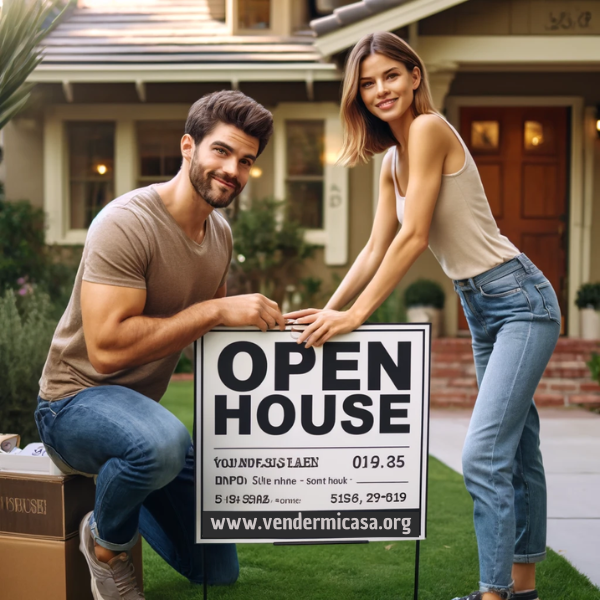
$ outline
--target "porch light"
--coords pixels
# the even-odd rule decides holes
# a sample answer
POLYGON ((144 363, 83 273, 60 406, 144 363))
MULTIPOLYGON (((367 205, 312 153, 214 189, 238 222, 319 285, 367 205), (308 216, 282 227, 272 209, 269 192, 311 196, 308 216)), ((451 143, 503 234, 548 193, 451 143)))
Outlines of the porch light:
POLYGON ((259 178, 261 177, 263 172, 261 168, 255 166, 251 168, 249 173, 252 178, 259 178))
POLYGON ((102 164, 98 164, 96 168, 97 172, 101 175, 105 175, 106 174, 108 169, 106 165, 102 164))

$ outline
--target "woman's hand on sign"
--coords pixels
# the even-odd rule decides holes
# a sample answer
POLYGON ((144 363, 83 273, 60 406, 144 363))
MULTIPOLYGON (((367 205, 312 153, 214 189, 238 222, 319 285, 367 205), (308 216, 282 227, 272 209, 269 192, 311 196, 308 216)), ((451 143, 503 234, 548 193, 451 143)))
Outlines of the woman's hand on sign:
POLYGON ((293 325, 305 325, 305 328, 297 339, 298 344, 305 343, 307 348, 312 346, 317 347, 321 346, 332 337, 337 335, 350 332, 362 324, 350 311, 339 311, 328 309, 319 310, 317 309, 306 309, 283 315, 288 319, 293 319, 293 325))

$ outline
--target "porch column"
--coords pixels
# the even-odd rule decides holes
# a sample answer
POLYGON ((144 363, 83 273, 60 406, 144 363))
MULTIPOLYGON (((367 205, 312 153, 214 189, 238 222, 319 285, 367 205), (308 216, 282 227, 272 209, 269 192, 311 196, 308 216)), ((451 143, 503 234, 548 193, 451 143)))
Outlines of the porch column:
POLYGON ((435 63, 427 65, 427 70, 429 78, 429 82, 435 108, 442 112, 444 109, 445 100, 450 88, 450 86, 456 74, 458 68, 458 64, 453 62, 445 62, 441 63, 435 63))

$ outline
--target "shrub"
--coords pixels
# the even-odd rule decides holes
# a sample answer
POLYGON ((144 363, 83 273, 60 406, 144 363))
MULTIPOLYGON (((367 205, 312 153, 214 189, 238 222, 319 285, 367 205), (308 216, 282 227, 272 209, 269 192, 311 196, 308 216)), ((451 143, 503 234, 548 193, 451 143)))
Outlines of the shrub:
POLYGON ((32 282, 40 281, 44 276, 44 272, 47 265, 44 236, 44 214, 42 210, 34 207, 28 202, 24 201, 10 202, 0 196, 0 292, 18 286, 21 279, 27 278, 32 282))
POLYGON ((260 200, 254 200, 250 208, 239 211, 232 224, 234 244, 234 260, 232 266, 235 274, 242 280, 235 287, 238 292, 259 292, 281 304, 285 296, 287 286, 297 281, 297 269, 307 257, 311 257, 315 249, 304 241, 304 231, 298 223, 290 219, 285 209, 285 203, 268 198, 260 200))
POLYGON ((193 373, 193 365, 192 361, 186 354, 182 352, 175 369, 174 373, 193 373))
POLYGON ((2 194, 3 190, 0 186, 0 295, 11 288, 27 295, 33 287, 39 288, 49 295, 52 306, 52 314, 58 321, 67 304, 72 290, 82 247, 72 247, 68 251, 56 246, 46 246, 44 239, 44 214, 42 210, 34 207, 27 201, 6 201, 2 194))
POLYGON ((587 365, 590 370, 591 375, 593 380, 600 384, 600 355, 596 353, 592 353, 591 358, 587 363, 587 365))
POLYGON ((400 293, 396 288, 392 293, 372 314, 367 321, 369 323, 401 323, 406 322, 406 316, 404 304, 400 293))
POLYGON ((581 309, 588 308, 592 308, 596 310, 600 310, 600 283, 586 283, 581 286, 577 292, 577 296, 575 302, 576 306, 581 309))
POLYGON ((418 306, 431 306, 438 309, 443 309, 445 301, 445 294, 443 288, 435 281, 424 279, 419 279, 406 288, 404 294, 404 303, 407 308, 418 306))
POLYGON ((0 431, 22 434, 22 445, 39 439, 33 416, 36 407, 39 388, 38 383, 48 352, 56 321, 52 316, 52 309, 48 295, 35 290, 27 296, 18 299, 14 292, 8 291, 0 299, 0 431))

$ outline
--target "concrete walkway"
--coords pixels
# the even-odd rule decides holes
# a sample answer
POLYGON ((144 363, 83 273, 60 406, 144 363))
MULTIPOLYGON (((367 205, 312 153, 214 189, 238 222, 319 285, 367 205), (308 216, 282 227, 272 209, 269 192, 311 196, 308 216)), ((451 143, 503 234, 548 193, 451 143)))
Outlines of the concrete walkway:
MULTIPOLYGON (((548 546, 563 556, 581 572, 588 576, 593 583, 600 587, 600 416, 578 408, 541 408, 541 443, 548 486, 548 546)), ((470 410, 432 409, 430 428, 430 454, 462 474, 461 453, 470 418, 470 410)))

